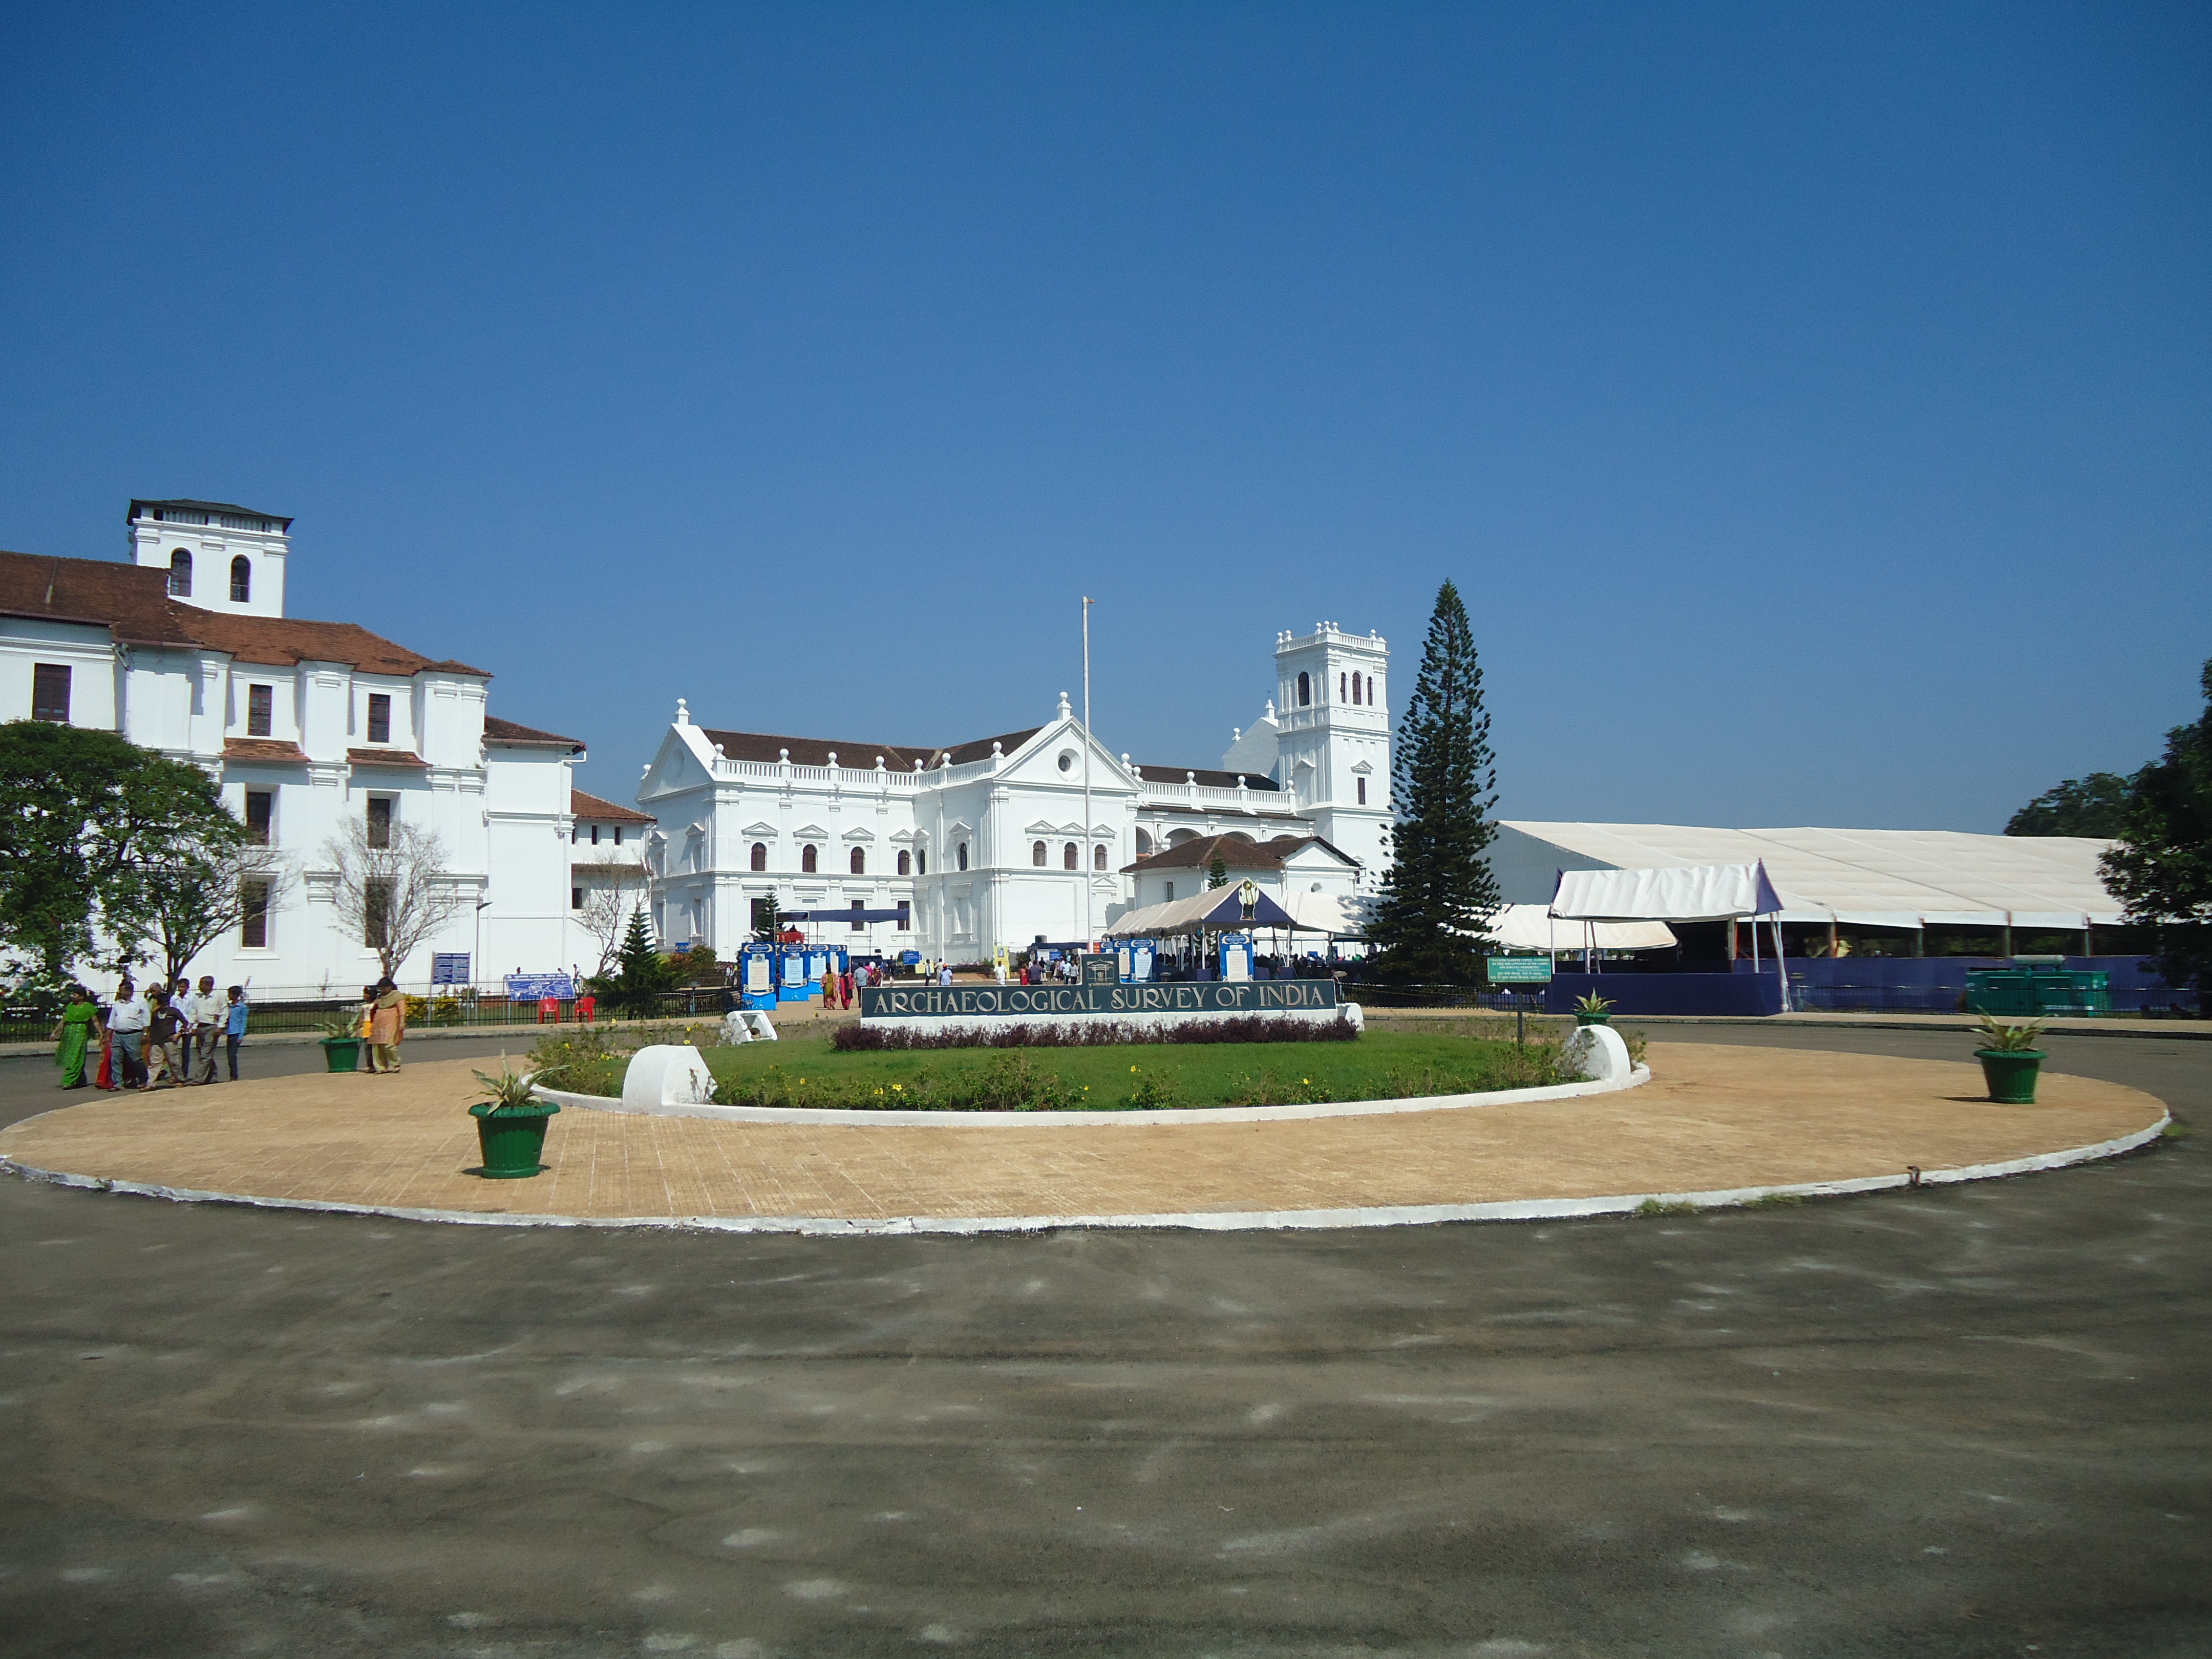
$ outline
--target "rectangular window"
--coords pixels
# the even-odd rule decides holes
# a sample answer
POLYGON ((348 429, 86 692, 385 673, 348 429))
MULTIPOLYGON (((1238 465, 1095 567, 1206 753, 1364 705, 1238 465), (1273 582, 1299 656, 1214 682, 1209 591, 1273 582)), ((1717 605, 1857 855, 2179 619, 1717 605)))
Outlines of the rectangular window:
POLYGON ((1165 884, 1164 900, 1170 902, 1175 898, 1175 884, 1171 882, 1165 884))
POLYGON ((1356 779, 1357 794, 1357 804, 1363 805, 1366 805, 1367 796, 1367 781, 1364 775, 1356 779))
POLYGON ((571 909, 581 909, 584 905, 584 890, 580 887, 571 887, 571 909))
POLYGON ((391 797, 370 797, 367 803, 367 843, 373 849, 386 849, 390 848, 394 802, 391 797))
POLYGON ((390 878, 373 878, 365 882, 363 894, 363 944, 374 949, 381 944, 386 933, 393 884, 390 878))
POLYGON ((34 665, 32 719, 65 725, 69 723, 72 670, 69 665, 39 664, 34 665))
POLYGON ((898 902, 896 908, 898 914, 896 926, 896 931, 905 932, 909 930, 910 918, 910 901, 902 899, 898 902))
POLYGON ((273 686, 252 684, 248 689, 248 736, 265 738, 272 736, 273 722, 273 686))
POLYGON ((269 908, 269 884, 258 881, 248 881, 242 885, 241 945, 247 948, 267 948, 269 938, 268 914, 269 908))
POLYGON ((775 927, 777 915, 776 901, 772 897, 756 897, 750 901, 751 930, 757 935, 767 934, 775 927))
POLYGON ((368 698, 368 738, 371 744, 388 744, 391 740, 392 696, 386 694, 371 694, 368 698))
POLYGON ((596 823, 591 826, 590 836, 590 841, 592 845, 599 845, 600 839, 600 827, 596 823))
POLYGON ((618 824, 614 827, 613 836, 614 844, 620 847, 623 843, 623 827, 618 824))
POLYGON ((273 792, 264 790, 247 790, 245 798, 246 809, 245 820, 250 840, 258 844, 265 846, 270 844, 273 812, 273 792))
MULTIPOLYGON (((850 930, 855 932, 865 931, 866 924, 856 917, 850 924, 850 930)), ((854 900, 850 902, 850 908, 856 913, 865 908, 863 901, 854 900)))

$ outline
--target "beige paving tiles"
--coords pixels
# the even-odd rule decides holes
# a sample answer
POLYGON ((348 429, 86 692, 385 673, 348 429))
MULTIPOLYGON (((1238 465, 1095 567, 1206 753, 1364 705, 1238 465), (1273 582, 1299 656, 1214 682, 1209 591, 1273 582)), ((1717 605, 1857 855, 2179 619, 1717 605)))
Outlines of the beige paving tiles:
POLYGON ((2046 1074, 2039 1105, 2003 1108, 1984 1102, 1976 1065, 1669 1042, 1651 1045, 1656 1081, 1644 1088, 1593 1098, 1406 1115, 1266 1123, 1147 1125, 1122 1117, 1071 1128, 759 1125, 568 1110, 551 1120, 544 1176, 520 1182, 476 1178, 471 1061, 415 1061, 395 1077, 325 1074, 87 1101, 0 1133, 0 1153, 33 1168, 187 1189, 344 1204, 603 1217, 988 1217, 1355 1208, 1787 1184, 2001 1161, 2104 1141, 2151 1126, 2163 1109, 2153 1097, 2115 1085, 2046 1074))

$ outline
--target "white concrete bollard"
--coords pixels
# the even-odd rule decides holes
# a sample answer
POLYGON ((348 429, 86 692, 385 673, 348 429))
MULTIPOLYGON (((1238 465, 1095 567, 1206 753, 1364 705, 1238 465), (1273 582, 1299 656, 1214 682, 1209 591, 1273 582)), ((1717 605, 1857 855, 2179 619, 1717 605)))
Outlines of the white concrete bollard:
POLYGON ((726 1013, 721 1023, 720 1036, 723 1045, 727 1046, 754 1041, 779 1041, 778 1035, 769 1015, 761 1010, 737 1009, 726 1013))
POLYGON ((624 1106, 637 1109, 678 1104, 711 1103, 715 1084, 698 1050, 689 1045, 653 1045, 641 1048, 632 1057, 625 1073, 622 1097, 624 1106))
POLYGON ((1634 1071, 1626 1042, 1620 1034, 1606 1025, 1579 1026, 1568 1038, 1564 1046, 1565 1069, 1594 1082, 1626 1082, 1634 1071))

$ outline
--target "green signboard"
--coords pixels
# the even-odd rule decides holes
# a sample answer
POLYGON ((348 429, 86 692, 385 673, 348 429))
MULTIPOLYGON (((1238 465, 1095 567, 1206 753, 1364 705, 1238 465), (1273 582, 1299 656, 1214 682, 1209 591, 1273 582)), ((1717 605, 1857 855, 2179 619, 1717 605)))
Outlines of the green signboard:
POLYGON ((1522 984, 1548 984, 1553 978, 1553 962, 1548 957, 1492 957, 1486 958, 1487 982, 1492 985, 1522 984))

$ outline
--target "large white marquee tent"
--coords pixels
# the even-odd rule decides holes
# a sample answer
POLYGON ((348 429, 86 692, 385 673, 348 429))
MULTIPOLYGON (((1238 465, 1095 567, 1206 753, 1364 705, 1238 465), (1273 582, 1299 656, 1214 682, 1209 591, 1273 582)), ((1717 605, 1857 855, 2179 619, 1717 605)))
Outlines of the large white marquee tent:
POLYGON ((2075 930, 2119 925, 2123 913, 2098 878, 2097 860, 2110 842, 2076 837, 2017 837, 1959 832, 1799 829, 1734 830, 1672 825, 1501 821, 1519 838, 1496 850, 1528 866, 1527 881, 1553 855, 1566 855, 1540 875, 1547 889, 1558 868, 1641 869, 1762 864, 1780 900, 1782 921, 1914 928, 1958 926, 2075 930))

